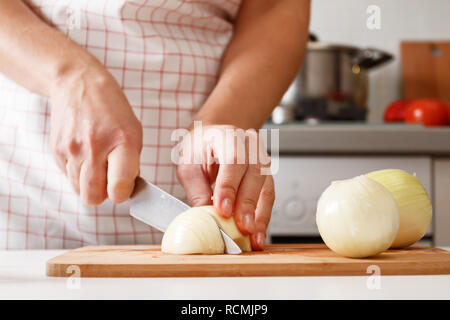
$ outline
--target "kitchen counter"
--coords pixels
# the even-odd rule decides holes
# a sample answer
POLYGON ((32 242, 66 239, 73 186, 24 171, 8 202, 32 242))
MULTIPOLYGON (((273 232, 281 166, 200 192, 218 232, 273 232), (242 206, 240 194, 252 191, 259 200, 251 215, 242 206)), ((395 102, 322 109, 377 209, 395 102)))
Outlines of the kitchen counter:
MULTIPOLYGON (((337 124, 333 123, 312 125, 299 122, 282 125, 265 124, 264 128, 271 129, 280 129, 280 153, 311 154, 375 154, 434 155, 438 156, 445 155, 450 155, 450 127, 442 127, 426 128, 420 125, 392 124, 346 123, 337 124)), ((270 141, 268 145, 270 150, 270 141)))
POLYGON ((450 275, 422 276, 380 276, 380 289, 369 289, 368 282, 370 276, 340 277, 263 277, 217 278, 81 278, 78 289, 72 278, 51 278, 45 276, 45 264, 47 260, 64 252, 64 250, 30 250, 26 251, 0 251, 0 299, 253 299, 257 300, 264 299, 450 299, 450 275))

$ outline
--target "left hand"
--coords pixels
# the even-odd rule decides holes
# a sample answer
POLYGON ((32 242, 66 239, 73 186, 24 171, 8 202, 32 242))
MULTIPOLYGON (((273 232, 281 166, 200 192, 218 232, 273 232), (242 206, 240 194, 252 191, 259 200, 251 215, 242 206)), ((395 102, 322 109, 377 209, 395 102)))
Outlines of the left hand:
POLYGON ((190 206, 198 206, 214 204, 216 210, 222 217, 229 218, 234 214, 234 218, 241 233, 250 235, 253 250, 264 250, 266 232, 270 219, 275 196, 273 177, 269 174, 270 159, 265 151, 259 152, 260 148, 253 150, 250 140, 262 147, 260 135, 254 130, 246 130, 247 139, 241 136, 236 139, 223 139, 230 130, 239 130, 238 128, 228 125, 214 125, 210 126, 203 126, 201 136, 197 137, 192 129, 183 139, 180 148, 183 155, 178 163, 177 172, 178 179, 186 191, 190 206), (194 135, 197 140, 196 144, 202 148, 190 148, 187 141, 194 141, 194 135), (256 161, 252 161, 252 156, 256 157, 256 161), (211 186, 215 181, 214 191, 211 186), (238 161, 243 156, 243 161, 238 161), (197 162, 191 161, 198 158, 197 162))

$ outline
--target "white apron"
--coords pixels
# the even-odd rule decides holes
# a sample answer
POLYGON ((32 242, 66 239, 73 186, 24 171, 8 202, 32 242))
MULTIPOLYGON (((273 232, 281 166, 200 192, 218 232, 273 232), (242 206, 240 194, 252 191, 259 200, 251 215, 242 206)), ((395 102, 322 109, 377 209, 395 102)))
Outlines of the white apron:
MULTIPOLYGON (((143 126, 144 134, 141 161, 141 175, 177 197, 184 199, 184 191, 177 181, 175 169, 170 159, 172 143, 169 138, 173 129, 189 126, 192 117, 201 106, 215 85, 221 58, 232 34, 233 28, 232 22, 238 11, 240 0, 75 0, 27 0, 28 6, 46 22, 62 31, 101 61, 122 87, 135 113, 143 126)), ((45 249, 68 248, 97 244, 148 244, 161 242, 162 234, 130 217, 128 202, 116 206, 108 200, 98 207, 85 207, 72 189, 68 179, 59 171, 49 148, 51 102, 47 99, 31 93, 0 74, 0 249, 45 249)))

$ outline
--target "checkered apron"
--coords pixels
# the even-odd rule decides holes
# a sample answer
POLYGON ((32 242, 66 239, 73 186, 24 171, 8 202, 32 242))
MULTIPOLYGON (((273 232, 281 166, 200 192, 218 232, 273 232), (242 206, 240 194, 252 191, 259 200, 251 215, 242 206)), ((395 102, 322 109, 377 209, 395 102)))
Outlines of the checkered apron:
MULTIPOLYGON (((193 116, 201 106, 215 85, 222 55, 231 37, 233 29, 233 22, 238 10, 241 0, 27 0, 29 7, 47 23, 63 32, 102 62, 122 87, 136 115, 143 125, 144 134, 141 161, 141 175, 177 197, 185 199, 184 191, 177 181, 175 169, 170 157, 172 143, 170 136, 174 129, 188 126, 193 116)), ((108 200, 98 207, 86 207, 74 192, 68 180, 59 170, 53 158, 49 145, 51 101, 41 96, 31 93, 0 74, 0 249, 43 249, 70 248, 95 244, 120 244, 159 243, 162 237, 161 233, 133 219, 129 214, 129 206, 127 202, 117 205, 108 200)))

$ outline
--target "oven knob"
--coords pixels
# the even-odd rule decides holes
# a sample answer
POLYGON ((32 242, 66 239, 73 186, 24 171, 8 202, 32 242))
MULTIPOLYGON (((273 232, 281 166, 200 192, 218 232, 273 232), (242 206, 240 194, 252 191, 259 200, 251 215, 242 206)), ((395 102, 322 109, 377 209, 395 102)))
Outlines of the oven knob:
POLYGON ((305 206, 302 200, 296 197, 292 197, 288 199, 287 199, 284 205, 283 212, 289 218, 298 220, 298 219, 302 220, 304 218, 305 214, 305 206))

